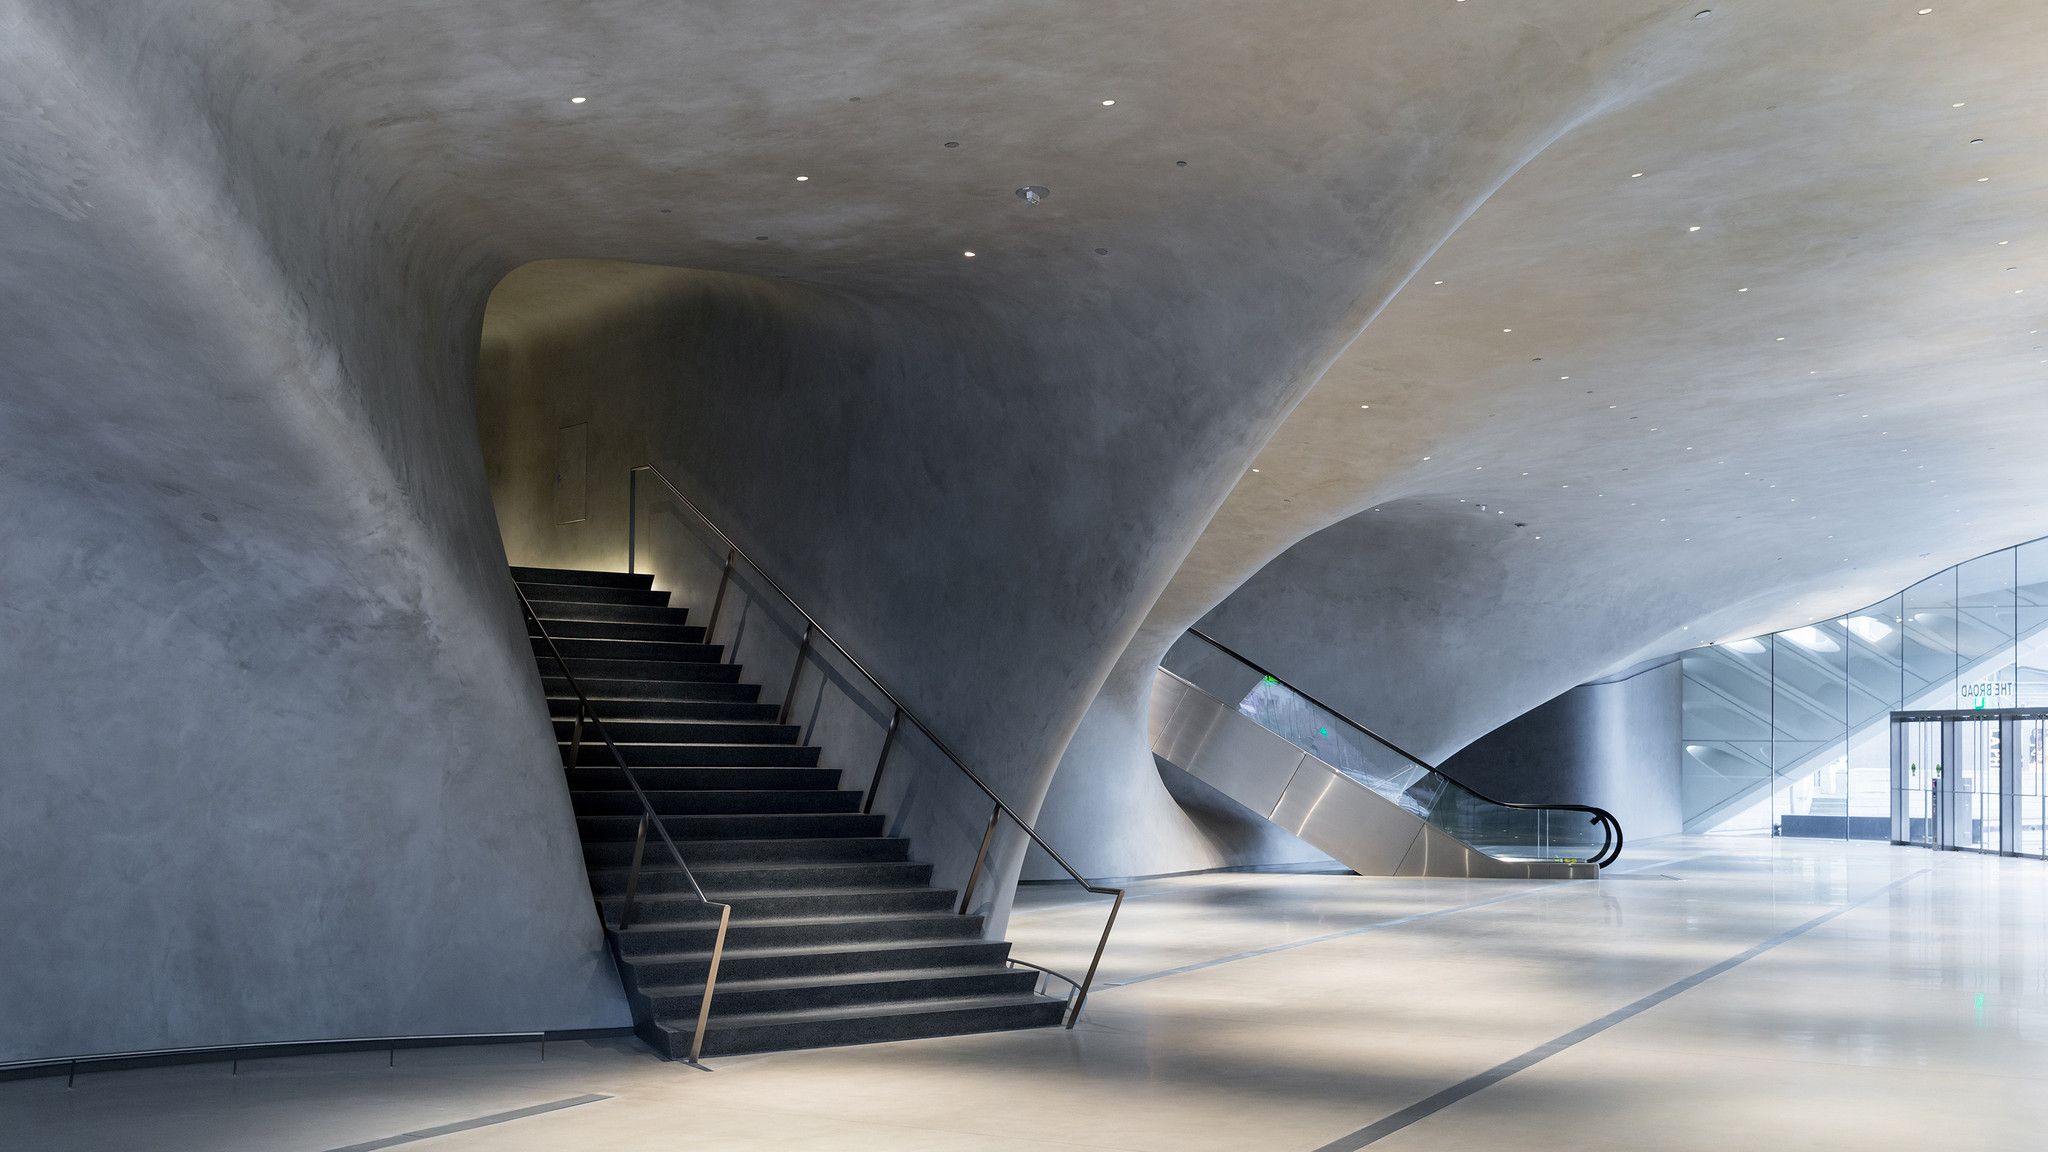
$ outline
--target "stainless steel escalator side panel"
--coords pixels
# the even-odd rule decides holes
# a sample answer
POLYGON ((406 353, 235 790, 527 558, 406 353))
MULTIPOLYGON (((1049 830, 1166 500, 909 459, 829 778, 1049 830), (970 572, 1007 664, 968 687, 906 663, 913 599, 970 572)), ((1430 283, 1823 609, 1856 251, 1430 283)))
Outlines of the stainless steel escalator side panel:
POLYGON ((1204 781, 1362 875, 1535 879, 1593 879, 1599 875, 1594 865, 1500 860, 1466 845, 1163 668, 1156 675, 1148 723, 1153 754, 1204 781))
POLYGON ((1162 670, 1156 680, 1152 708, 1153 752, 1175 766, 1193 774, 1255 812, 1270 816, 1280 801, 1296 768, 1306 759, 1303 751, 1212 697, 1162 670), (1163 704, 1172 710, 1163 721, 1159 714, 1163 704))

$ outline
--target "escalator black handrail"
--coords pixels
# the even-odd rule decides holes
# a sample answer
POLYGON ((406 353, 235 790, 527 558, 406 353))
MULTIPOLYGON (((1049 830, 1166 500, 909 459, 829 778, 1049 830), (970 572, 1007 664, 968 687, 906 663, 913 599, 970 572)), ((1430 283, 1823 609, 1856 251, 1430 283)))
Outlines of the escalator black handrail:
POLYGON ((1190 627, 1187 632, 1258 674, 1273 681, 1377 743, 1416 765, 1440 777, 1486 803, 1513 810, 1560 810, 1587 813, 1603 830, 1603 848, 1589 862, 1604 869, 1620 856, 1624 838, 1618 819, 1611 812, 1596 806, 1566 803, 1521 803, 1498 800, 1464 783, 1290 682, 1198 628, 1190 627))

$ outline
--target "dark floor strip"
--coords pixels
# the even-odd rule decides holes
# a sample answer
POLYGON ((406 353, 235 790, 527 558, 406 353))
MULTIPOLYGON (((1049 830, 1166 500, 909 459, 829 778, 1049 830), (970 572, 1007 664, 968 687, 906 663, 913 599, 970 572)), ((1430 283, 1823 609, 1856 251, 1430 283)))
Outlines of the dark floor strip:
POLYGON ((1807 933, 1932 871, 1925 867, 1762 942, 1752 948, 1699 971, 1574 1030, 1388 1116, 1371 1125, 1319 1147, 1315 1152, 1354 1152, 1379 1141, 1552 1056, 1578 1044, 1807 933))
POLYGON ((374 1152, 440 1136, 487 1127, 519 1119, 578 1106, 612 1098, 602 1094, 586 1094, 401 1134, 394 1136, 332 1149, 327 1152, 374 1152))

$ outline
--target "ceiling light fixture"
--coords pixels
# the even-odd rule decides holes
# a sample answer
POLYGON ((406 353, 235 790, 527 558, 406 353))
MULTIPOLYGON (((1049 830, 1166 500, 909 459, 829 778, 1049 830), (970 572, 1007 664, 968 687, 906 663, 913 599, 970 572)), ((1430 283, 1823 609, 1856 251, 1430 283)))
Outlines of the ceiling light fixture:
POLYGON ((1103 106, 1107 107, 1112 106, 1117 102, 1113 99, 1106 99, 1101 102, 1103 106))
POLYGON ((807 182, 811 178, 806 175, 800 175, 795 177, 796 182, 807 182))
POLYGON ((1642 172, 1635 172, 1630 175, 1630 179, 1640 178, 1645 174, 1642 172))
POLYGON ((1695 225, 1689 227, 1687 231, 1694 233, 1700 231, 1702 226, 1695 225))
POLYGON ((585 103, 587 98, 582 96, 579 96, 570 98, 570 103, 579 105, 585 103))
POLYGON ((1033 185, 1027 185, 1015 188, 1015 195, 1029 204, 1035 205, 1047 199, 1051 194, 1049 189, 1043 186, 1033 185))
POLYGON ((969 250, 963 252, 963 256, 967 258, 972 258, 977 255, 974 251, 969 250))

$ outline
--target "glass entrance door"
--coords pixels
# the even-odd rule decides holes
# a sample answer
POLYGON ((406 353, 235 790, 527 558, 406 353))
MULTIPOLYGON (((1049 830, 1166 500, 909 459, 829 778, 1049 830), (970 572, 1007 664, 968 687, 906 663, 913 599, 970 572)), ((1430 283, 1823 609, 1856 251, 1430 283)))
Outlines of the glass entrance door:
POLYGON ((2007 801, 2007 823, 2012 833, 2012 851, 2022 855, 2041 857, 2048 854, 2048 718, 2029 717, 2013 720, 2013 741, 2010 755, 2013 762, 2012 784, 2007 801))
POLYGON ((2001 851, 2001 829, 2003 818, 2004 721, 1971 719, 1947 722, 1953 727, 1953 771, 1944 773, 1942 847, 1995 852, 2001 851))
POLYGON ((1945 759, 1944 742, 1945 723, 1938 720, 1898 720, 1893 723, 1892 810, 1894 843, 1936 847, 1934 813, 1939 803, 1938 787, 1945 759))
POLYGON ((1893 713, 1891 727, 1892 839, 1894 843, 2048 858, 2048 709, 2014 709, 1893 713))

